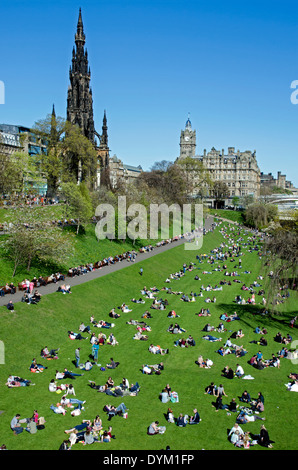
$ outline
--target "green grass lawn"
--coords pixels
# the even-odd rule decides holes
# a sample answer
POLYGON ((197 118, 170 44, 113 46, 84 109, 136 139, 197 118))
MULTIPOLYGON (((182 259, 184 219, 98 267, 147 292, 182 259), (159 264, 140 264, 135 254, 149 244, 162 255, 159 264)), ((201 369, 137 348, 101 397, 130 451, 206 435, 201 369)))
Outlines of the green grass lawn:
POLYGON ((236 222, 242 224, 244 223, 243 212, 244 211, 238 211, 222 209, 208 209, 209 214, 215 216, 216 216, 236 222))
MULTIPOLYGON (((216 412, 212 405, 213 397, 203 393, 212 380, 217 385, 223 383, 228 397, 222 401, 227 404, 234 396, 239 405, 239 397, 246 388, 254 398, 260 390, 265 398, 265 423, 276 450, 297 450, 296 428, 297 398, 296 393, 287 391, 285 386, 290 372, 297 372, 297 366, 282 358, 280 369, 268 368, 263 371, 256 370, 247 364, 248 359, 261 347, 249 342, 256 339, 255 326, 266 326, 268 346, 261 349, 266 359, 280 350, 280 345, 273 341, 276 332, 281 331, 283 335, 290 331, 297 340, 297 329, 290 330, 289 321, 297 309, 297 293, 292 292, 290 298, 280 308, 279 315, 263 316, 256 314, 261 306, 238 306, 233 302, 242 284, 232 282, 232 286, 224 286, 222 292, 211 292, 217 299, 216 304, 205 304, 206 292, 193 303, 182 302, 179 295, 166 295, 162 291, 159 297, 168 298, 169 306, 165 311, 150 310, 154 318, 147 320, 152 329, 148 341, 134 341, 135 327, 125 323, 131 318, 141 321, 141 316, 152 303, 148 298, 144 306, 131 303, 130 298, 139 298, 143 286, 171 287, 174 291, 199 292, 201 285, 214 285, 224 278, 223 273, 214 271, 210 274, 202 274, 203 270, 210 271, 214 268, 206 261, 200 264, 196 260, 197 251, 186 251, 182 245, 142 262, 144 274, 139 276, 140 265, 129 264, 121 270, 73 288, 72 295, 52 294, 44 297, 39 305, 17 304, 15 313, 8 313, 4 307, 0 308, 1 322, 1 336, 5 349, 5 363, 0 365, 0 444, 5 443, 9 450, 57 450, 65 437, 64 430, 80 423, 82 419, 93 419, 99 414, 106 429, 110 423, 117 438, 108 444, 101 443, 88 446, 89 450, 160 450, 169 445, 172 450, 217 450, 234 449, 227 439, 227 431, 235 422, 235 415, 228 416, 225 410, 216 412), (78 399, 86 400, 85 409, 79 417, 56 415, 49 408, 58 401, 61 396, 48 391, 48 385, 57 370, 69 369, 75 371, 73 362, 75 347, 81 346, 81 361, 85 362, 92 350, 89 341, 70 341, 67 330, 77 331, 80 323, 90 324, 90 316, 111 321, 107 313, 124 302, 133 309, 114 321, 115 327, 111 330, 120 344, 114 347, 105 345, 99 350, 99 362, 104 365, 113 357, 121 363, 113 373, 95 368, 72 381, 78 399), (131 383, 139 382, 141 390, 137 397, 114 398, 92 390, 88 385, 88 380, 95 380, 97 384, 104 384, 110 374, 117 385, 126 376, 131 383), (9 427, 12 417, 19 412, 22 418, 32 416, 34 408, 46 419, 46 428, 33 436, 25 432, 18 436, 13 435, 9 427), (196 346, 186 349, 174 347, 174 340, 183 335, 172 335, 166 331, 173 320, 166 317, 172 308, 180 315, 179 324, 196 339, 196 346), (217 327, 222 313, 239 313, 240 320, 225 324, 228 331, 221 334, 222 342, 211 343, 202 339, 204 324, 209 323, 217 327), (249 353, 239 360, 232 354, 221 358, 216 352, 234 330, 243 329, 245 337, 234 341, 245 346, 249 353), (166 422, 164 415, 169 405, 172 409, 176 418, 179 413, 190 414, 196 406, 203 421, 198 425, 181 428, 166 422), (33 357, 40 361, 39 352, 46 345, 50 348, 60 348, 59 360, 43 361, 48 368, 42 374, 32 374, 28 369, 33 357), (241 363, 246 374, 251 374, 255 380, 227 379, 221 377, 222 368, 227 365, 235 369, 237 361, 241 363), (109 423, 103 409, 104 405, 110 403, 118 405, 123 401, 129 410, 127 419, 117 416, 109 423), (36 386, 7 389, 5 383, 9 373, 33 380, 36 386), (182 268, 184 262, 197 262, 195 271, 189 272, 179 281, 164 283, 169 274, 182 268), (167 383, 179 394, 179 403, 161 404, 159 394, 167 383), (153 364, 164 361, 165 369, 160 375, 147 376, 141 373, 142 364, 153 364), (149 436, 145 433, 150 423, 156 420, 167 427, 165 435, 149 436), (148 352, 150 342, 171 350, 167 356, 152 355, 148 352), (200 354, 212 360, 214 364, 210 369, 199 369, 195 362, 200 354), (199 317, 194 314, 208 305, 212 317, 199 317), (197 273, 202 281, 193 280, 197 273)), ((261 269, 261 261, 256 252, 250 253, 243 247, 241 282, 248 285, 256 279, 261 269), (251 274, 243 274, 246 269, 251 274)), ((225 239, 218 230, 207 234, 200 252, 208 254, 225 239)), ((242 425, 245 430, 258 434, 262 421, 242 425)), ((77 443, 72 449, 88 449, 77 443)), ((234 262, 227 266, 232 272, 234 262)), ((97 334, 102 330, 92 328, 97 334)), ((251 450, 262 449, 259 445, 251 450)), ((258 304, 262 298, 256 296, 258 304)))

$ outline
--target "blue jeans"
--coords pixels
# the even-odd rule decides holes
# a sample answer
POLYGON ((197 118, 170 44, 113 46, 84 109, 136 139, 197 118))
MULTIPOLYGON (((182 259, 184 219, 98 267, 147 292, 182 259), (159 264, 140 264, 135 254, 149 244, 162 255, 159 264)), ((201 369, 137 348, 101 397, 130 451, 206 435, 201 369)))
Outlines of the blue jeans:
POLYGON ((134 392, 138 390, 139 386, 138 382, 136 382, 135 385, 132 386, 130 390, 132 392, 134 392))
POLYGON ((83 403, 84 402, 77 399, 73 398, 71 398, 69 399, 71 404, 77 404, 82 405, 83 403))
POLYGON ((17 435, 18 434, 22 433, 24 429, 22 429, 24 428, 20 426, 20 427, 11 428, 13 432, 14 431, 17 435))
POLYGON ((125 412, 127 408, 126 407, 124 403, 122 403, 116 408, 116 412, 121 411, 123 413, 125 412))
POLYGON ((66 371, 68 372, 65 372, 64 378, 68 378, 66 377, 72 378, 76 376, 80 376, 83 374, 76 374, 72 372, 66 371))

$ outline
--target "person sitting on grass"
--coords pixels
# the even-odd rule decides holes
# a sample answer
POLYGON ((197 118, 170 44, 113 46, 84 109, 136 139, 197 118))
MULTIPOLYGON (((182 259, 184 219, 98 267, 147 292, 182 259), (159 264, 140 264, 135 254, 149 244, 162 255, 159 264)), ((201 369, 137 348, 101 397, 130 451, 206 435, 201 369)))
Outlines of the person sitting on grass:
POLYGON ((41 364, 37 364, 36 358, 33 358, 32 362, 29 369, 30 369, 31 372, 35 373, 39 373, 44 371, 44 370, 48 368, 46 367, 41 364))
POLYGON ((193 415, 190 416, 189 420, 189 424, 198 424, 201 420, 198 410, 195 408, 193 411, 193 415))
POLYGON ((14 305, 12 301, 13 300, 10 300, 7 305, 8 306, 6 306, 9 311, 14 312, 14 305))
POLYGON ((183 415, 183 413, 180 413, 176 421, 176 425, 179 427, 185 427, 188 422, 188 415, 183 415))
POLYGON ((58 353, 60 349, 61 348, 55 349, 48 350, 48 347, 46 346, 42 349, 41 354, 41 356, 47 359, 58 359, 58 353))
POLYGON ((165 432, 166 428, 163 426, 159 426, 159 421, 155 421, 151 423, 148 429, 148 435, 164 434, 163 433, 165 432))

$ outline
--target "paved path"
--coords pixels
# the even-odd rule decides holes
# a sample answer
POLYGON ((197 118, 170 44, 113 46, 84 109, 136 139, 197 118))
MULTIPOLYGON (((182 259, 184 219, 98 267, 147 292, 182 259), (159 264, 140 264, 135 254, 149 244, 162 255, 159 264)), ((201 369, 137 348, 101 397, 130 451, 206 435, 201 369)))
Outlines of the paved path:
MULTIPOLYGON (((71 277, 66 277, 64 281, 60 281, 56 283, 51 283, 46 286, 42 286, 38 287, 38 290, 43 296, 57 291, 59 285, 66 284, 71 285, 71 288, 94 279, 96 279, 111 273, 140 262, 151 257, 159 254, 185 243, 185 239, 181 239, 153 249, 153 251, 142 253, 138 253, 134 263, 124 260, 111 265, 100 268, 82 275, 71 277)), ((0 306, 5 306, 11 299, 14 304, 21 301, 24 292, 16 290, 18 291, 14 295, 7 294, 3 297, 0 297, 0 306)), ((205 225, 204 226, 207 231, 211 229, 214 220, 213 216, 208 216, 205 221, 205 225)))

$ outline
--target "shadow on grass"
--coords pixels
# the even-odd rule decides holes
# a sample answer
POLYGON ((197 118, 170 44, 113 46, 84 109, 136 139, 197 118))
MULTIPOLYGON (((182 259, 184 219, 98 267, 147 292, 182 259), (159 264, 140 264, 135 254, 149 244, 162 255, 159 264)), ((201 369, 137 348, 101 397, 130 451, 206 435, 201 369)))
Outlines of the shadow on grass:
MULTIPOLYGON (((260 317, 260 322, 264 326, 280 328, 287 326, 290 328, 289 323, 290 319, 297 315, 297 311, 294 310, 279 314, 274 314, 270 312, 263 314, 264 310, 264 307, 256 305, 240 305, 235 302, 229 304, 221 303, 217 306, 228 315, 232 314, 236 311, 239 317, 241 322, 245 325, 250 327, 255 326, 256 316, 260 317)), ((230 322, 227 324, 231 324, 234 322, 230 322)))

